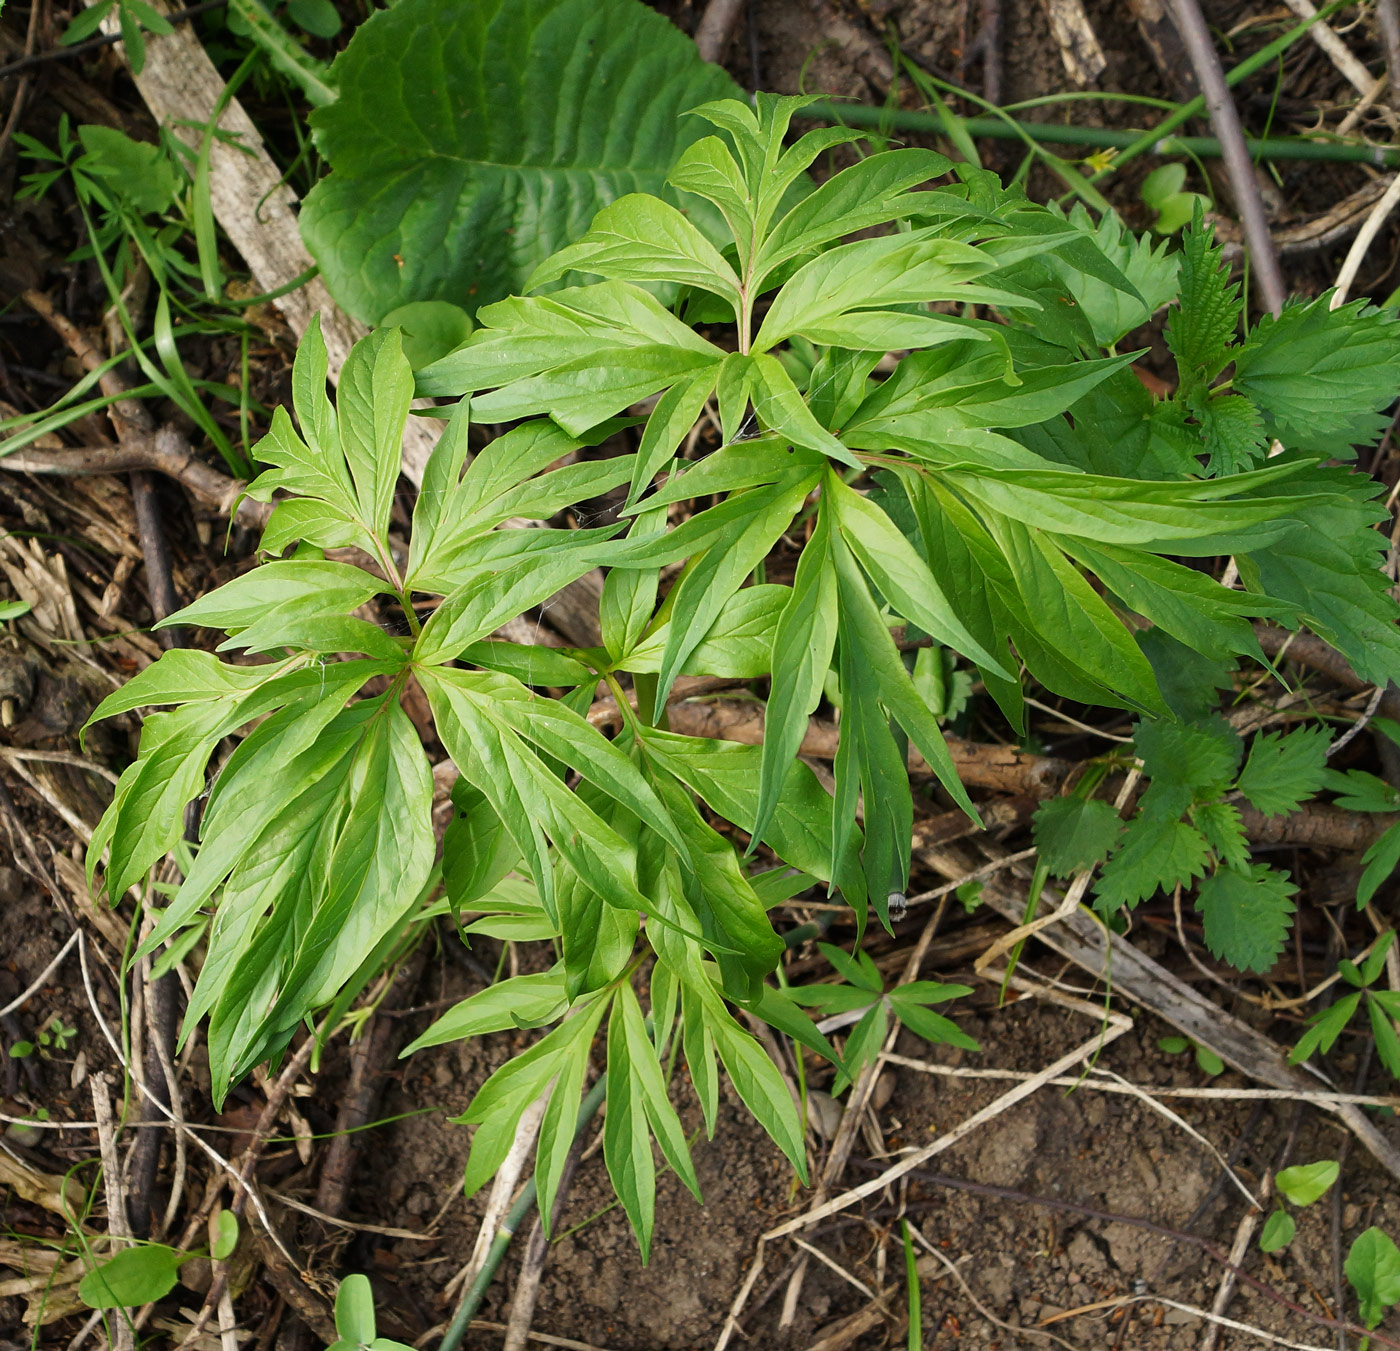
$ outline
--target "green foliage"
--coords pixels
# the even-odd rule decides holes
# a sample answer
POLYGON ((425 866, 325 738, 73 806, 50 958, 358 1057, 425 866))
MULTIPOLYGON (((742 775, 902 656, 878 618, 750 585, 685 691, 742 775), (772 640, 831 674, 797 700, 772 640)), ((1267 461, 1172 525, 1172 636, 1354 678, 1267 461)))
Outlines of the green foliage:
POLYGON ((698 103, 738 92, 725 73, 698 60, 692 43, 669 22, 634 0, 534 0, 527 4, 405 0, 362 23, 330 71, 339 96, 311 116, 312 131, 331 171, 308 196, 300 216, 304 237, 338 303, 362 320, 377 321, 407 302, 437 300, 474 310, 519 290, 536 265, 583 232, 598 209, 625 192, 661 192, 676 156, 703 134, 701 124, 682 115, 698 103))
POLYGON ((1339 1162, 1333 1160, 1322 1160, 1312 1164, 1295 1166, 1281 1170, 1275 1178, 1275 1185, 1279 1193, 1294 1205, 1305 1207, 1312 1204, 1323 1196, 1337 1180, 1340 1170, 1339 1162))
POLYGON ((1208 1075, 1214 1077, 1224 1072, 1225 1066, 1221 1058, 1207 1047, 1188 1038, 1177 1036, 1158 1038, 1157 1047, 1168 1054, 1181 1054, 1191 1051, 1199 1068, 1208 1075))
POLYGON ((410 1351, 404 1344, 378 1336, 372 1289, 366 1276, 356 1273, 343 1278, 337 1293, 335 1305, 335 1322, 337 1340, 330 1345, 327 1351, 410 1351))
MULTIPOLYGON (((939 726, 960 661, 1019 727, 1024 676, 1073 701, 1134 710, 1149 786, 1130 823, 1095 801, 1047 807, 1036 833, 1056 869, 1105 862, 1097 901, 1107 912, 1201 877, 1208 939, 1233 961, 1264 965, 1287 924, 1289 883, 1248 860, 1232 793, 1278 810, 1317 781, 1321 742, 1258 742, 1241 778, 1241 741, 1220 721, 1172 719, 1183 661, 1203 662, 1209 683, 1236 653, 1256 653, 1249 616, 1315 623, 1314 589, 1346 640, 1367 644, 1375 614, 1394 618, 1370 542, 1350 541, 1351 572, 1326 572, 1300 531, 1370 533, 1372 482, 1286 454, 1250 471, 1202 477, 1204 445, 1175 403, 1158 409, 1102 335, 1162 302, 1172 268, 1160 252, 1062 216, 924 149, 873 154, 809 191, 805 171, 847 131, 788 132, 805 101, 762 96, 699 106, 665 196, 630 191, 565 227, 527 221, 552 255, 521 254, 479 286, 475 329, 415 375, 398 328, 384 327, 353 349, 331 405, 324 345, 313 327, 293 367, 293 411, 273 416, 250 495, 275 504, 262 541, 267 560, 165 622, 203 629, 249 664, 173 650, 100 705, 95 719, 155 706, 88 856, 116 898, 183 841, 186 804, 205 797, 196 852, 142 951, 207 927, 206 953, 183 1035, 206 1016, 214 1098, 323 1011, 327 1032, 395 947, 448 913, 461 932, 549 945, 531 973, 500 983, 448 1010, 414 1047, 521 1026, 544 1033, 487 1079, 460 1120, 476 1128, 464 1183, 473 1192, 497 1170, 529 1105, 545 1098, 535 1171, 543 1215, 556 1192, 594 1055, 606 1049, 606 1165, 646 1254, 654 1222, 655 1146, 688 1186, 696 1180, 666 1085, 680 1056, 713 1131, 721 1072, 804 1178, 804 1136, 786 1083, 738 1009, 836 1063, 842 1085, 877 1051, 892 1016, 923 1038, 972 1045, 933 1005, 966 991, 920 981, 886 991, 867 958, 827 951, 846 983, 785 992, 768 982, 784 949, 768 907, 817 883, 882 921, 909 880, 912 813, 906 757, 917 751, 953 802, 976 816, 939 726), (665 729, 666 697, 683 674, 769 681, 762 746, 682 736, 665 729), (496 631, 601 567, 600 646, 552 651, 497 639, 496 631), (407 553, 389 537, 402 434, 414 394, 454 400, 414 505, 407 553), (400 699, 414 681, 458 772, 436 900, 430 766, 400 699), (831 794, 796 754, 834 669, 842 719, 831 794), (614 522, 570 531, 549 521, 612 492, 626 503, 614 522), (806 539, 790 586, 753 578, 784 537, 806 539), (1230 591, 1179 559, 1236 554, 1247 588, 1230 591), (840 1059, 804 1009, 857 1015, 840 1059), (601 684, 616 699, 623 726, 610 740, 584 716, 601 684), (697 460, 682 451, 711 402, 724 444, 697 460), (1282 599, 1255 583, 1279 548, 1292 548, 1282 599), (940 645, 936 673, 900 647, 919 634, 940 645), (211 778, 211 756, 242 734, 211 778), (876 379, 889 351, 911 353, 876 379)), ((450 57, 464 37, 419 0, 374 15, 340 65, 344 105, 323 115, 323 143, 393 177, 387 156, 439 145, 432 120, 482 73, 450 57), (414 64, 446 62, 406 94, 411 124, 370 115, 369 87, 419 37, 414 64), (376 144, 337 144, 351 113, 375 130, 376 144)), ((628 64, 641 28, 611 22, 615 4, 542 3, 470 16, 492 42, 535 35, 554 56, 594 32, 597 50, 568 76, 603 102, 583 128, 596 138, 615 109, 648 106, 647 134, 666 137, 708 72, 628 64), (641 72, 631 83, 599 79, 598 63, 641 72)), ((1223 370, 1238 315, 1206 235, 1196 232, 1174 343, 1202 389, 1223 370)), ((366 264, 363 313, 446 295, 467 306, 467 285, 442 254, 405 253, 415 292, 366 264)), ((414 210, 456 209, 468 178, 474 212, 494 211, 521 186, 453 160, 440 191, 408 160, 414 210)), ((558 109, 569 94, 556 69, 546 89, 503 84, 497 134, 524 135, 519 100, 558 109)), ((320 230, 341 187, 320 195, 320 230)))
POLYGON ((1338 970, 1344 982, 1353 988, 1353 993, 1342 996, 1310 1017, 1308 1029, 1290 1054, 1290 1063, 1300 1063, 1316 1052, 1326 1053, 1330 1050, 1359 1008, 1364 1007, 1375 1042, 1377 1055, 1391 1075, 1400 1079, 1400 1037, 1396 1025, 1400 1020, 1400 992, 1372 988, 1384 969, 1385 958, 1395 938, 1394 931, 1387 930, 1375 943, 1365 961, 1359 966, 1346 958, 1339 963, 1338 970))
POLYGON ((180 1264, 188 1256, 162 1244, 151 1243, 123 1249, 100 1263, 85 1275, 79 1285, 78 1296, 89 1308, 101 1310, 120 1310, 160 1300, 176 1286, 180 1264))
POLYGON ((1175 233, 1191 222, 1199 203, 1204 209, 1206 201, 1201 195, 1183 190, 1187 171, 1186 166, 1178 161, 1161 165, 1144 179, 1139 192, 1142 201, 1157 214, 1152 227, 1158 233, 1168 235, 1175 233))
POLYGON ((891 1016, 908 1029, 933 1044, 948 1044, 975 1051, 979 1045, 949 1018, 933 1012, 930 1006, 972 993, 970 987, 925 981, 908 982, 886 991, 884 981, 870 956, 858 947, 854 956, 831 944, 821 943, 818 947, 845 981, 792 988, 786 994, 799 1005, 818 1009, 829 1016, 848 1017, 855 1024, 846 1041, 841 1068, 831 1090, 836 1095, 845 1089, 867 1065, 873 1064, 883 1048, 891 1016))
POLYGON ((1353 1242, 1344 1266, 1345 1275, 1358 1296, 1361 1319, 1367 1328, 1375 1328, 1385 1315, 1386 1311, 1400 1301, 1400 1250, 1392 1239, 1378 1227, 1372 1225, 1353 1242))
POLYGON ((116 10, 123 44, 133 73, 140 76, 145 64, 145 32, 167 36, 175 31, 166 16, 143 0, 99 0, 90 7, 79 12, 60 37, 61 45, 75 44, 96 34, 104 21, 116 10))

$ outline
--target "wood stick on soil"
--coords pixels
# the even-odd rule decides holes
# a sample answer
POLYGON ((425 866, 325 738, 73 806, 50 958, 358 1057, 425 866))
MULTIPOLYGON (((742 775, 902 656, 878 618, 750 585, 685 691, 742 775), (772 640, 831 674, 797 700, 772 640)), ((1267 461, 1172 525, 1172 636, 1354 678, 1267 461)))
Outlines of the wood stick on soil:
MULTIPOLYGON (((529 1337, 540 1285, 548 1256, 549 1243, 546 1237, 541 1215, 537 1209, 527 1242, 520 1271, 517 1277, 502 1351, 524 1351, 529 1337)), ((585 1135, 578 1131, 571 1145, 558 1181, 550 1223, 556 1225, 564 1201, 583 1151, 585 1135)))
MULTIPOLYGON (((1312 23, 1308 31, 1309 38, 1326 54, 1343 77, 1362 95, 1366 95, 1375 82, 1364 64, 1352 54, 1348 47, 1326 21, 1312 23)), ((1304 20, 1314 19, 1318 11, 1312 0, 1285 0, 1287 7, 1304 20)), ((1384 8, 1387 0, 1379 0, 1380 8, 1384 8)))
POLYGON ((1067 72, 1074 81, 1081 86, 1091 84, 1103 72, 1107 62, 1081 0, 1041 0, 1067 72))
POLYGON ((1286 293, 1264 208, 1236 109, 1197 0, 1169 0, 1174 19, 1203 92, 1213 132, 1220 143, 1223 160, 1240 215, 1262 308, 1276 315, 1281 311, 1286 293))
POLYGON ((723 57, 746 6, 746 0, 708 0, 695 33, 694 39, 698 53, 703 61, 718 63, 723 57))
MULTIPOLYGON (((112 1114, 109 1082, 105 1073, 97 1072, 90 1079, 90 1090, 97 1128, 108 1216, 108 1229, 114 1251, 127 1247, 132 1235, 128 1216, 120 1163, 117 1150, 115 1122, 112 1114)), ((135 1333, 128 1308, 118 1308, 111 1311, 112 1351, 136 1351, 135 1333)))
MULTIPOLYGON (((1215 1052, 1226 1063, 1248 1077, 1280 1089, 1310 1089, 1318 1083, 1288 1063, 1281 1049, 1268 1037, 1200 994, 1118 935, 1107 934, 1097 919, 1079 910, 1037 937, 1040 941, 1098 979, 1108 982, 1114 992, 1158 1015, 1189 1038, 1215 1052)), ((1400 1153, 1359 1106, 1345 1102, 1331 1102, 1326 1108, 1342 1120, 1385 1169, 1400 1180, 1400 1153)), ((994 877, 984 884, 982 900, 1013 923, 1021 923, 1025 897, 994 877)), ((923 860, 951 877, 970 866, 951 850, 923 855, 923 860)), ((1047 887, 1046 901, 1055 900, 1047 887)))
MULTIPOLYGON (((369 1028, 351 1048, 352 1075, 335 1121, 335 1130, 324 1156, 315 1204, 318 1210, 337 1218, 345 1206, 352 1178, 366 1139, 363 1129, 372 1121, 385 1085, 385 1076, 397 1058, 406 1030, 401 1019, 376 1015, 369 1028)), ((428 944, 420 942, 399 968, 379 1006, 380 1014, 411 1003, 428 958, 428 944)))

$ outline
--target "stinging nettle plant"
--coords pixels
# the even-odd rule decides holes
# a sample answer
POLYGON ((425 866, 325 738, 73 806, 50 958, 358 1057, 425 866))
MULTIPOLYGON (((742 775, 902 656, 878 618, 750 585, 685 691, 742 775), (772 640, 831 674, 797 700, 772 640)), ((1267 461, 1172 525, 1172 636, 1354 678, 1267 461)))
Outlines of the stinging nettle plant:
MULTIPOLYGON (((1394 673, 1396 648, 1369 479, 1321 461, 1375 436, 1398 381, 1394 321, 1358 305, 1296 304, 1236 342, 1240 302, 1199 219, 1179 258, 1079 213, 1067 218, 923 148, 875 153, 814 189, 805 170, 853 132, 823 128, 783 144, 803 100, 762 96, 696 108, 715 129, 681 154, 669 184, 716 207, 728 234, 711 239, 679 207, 641 193, 613 201, 516 296, 481 309, 470 341, 414 375, 391 328, 354 348, 331 406, 323 343, 313 327, 293 368, 295 418, 277 410, 251 494, 275 503, 262 543, 269 560, 165 621, 213 629, 261 663, 236 665, 204 651, 171 651, 96 709, 94 719, 157 704, 91 847, 116 898, 175 846, 223 739, 251 727, 212 775, 192 868, 143 947, 205 935, 206 953, 184 1031, 206 1016, 214 1092, 285 1049, 298 1025, 329 1005, 328 1028, 415 926, 450 910, 461 931, 549 944, 552 966, 493 985, 446 1013, 411 1049, 521 1025, 551 1030, 488 1079, 462 1120, 477 1124, 465 1178, 469 1193, 493 1176, 527 1105, 548 1093, 536 1164, 542 1215, 549 1216, 595 1043, 606 1019, 607 1164, 646 1254, 655 1188, 651 1138, 692 1191, 697 1183, 662 1065, 681 1052, 711 1131, 719 1102, 718 1065, 803 1176, 804 1136, 783 1079, 732 1010, 751 1013, 848 1070, 802 1008, 839 996, 789 994, 767 983, 783 950, 768 908, 818 883, 882 922, 909 879, 912 808, 906 756, 916 750, 952 801, 976 815, 897 635, 961 654, 1013 728, 1023 730, 1022 677, 1072 699, 1170 721, 1182 662, 1257 654, 1249 616, 1313 625, 1372 680, 1394 673), (769 681, 761 748, 669 732, 663 710, 678 676, 769 681), (553 650, 493 639, 495 630, 602 566, 601 647, 553 650), (387 535, 403 431, 414 394, 457 399, 418 494, 406 558, 387 535), (1175 297, 1168 336, 1184 375, 1176 397, 1154 401, 1113 345, 1175 297), (416 680, 459 775, 438 873, 429 762, 399 697, 416 680), (833 675, 842 715, 832 795, 796 753, 833 675), (621 521, 592 529, 501 529, 512 517, 541 520, 625 486, 621 521), (723 445, 694 463, 678 453, 708 403, 716 407, 723 445), (754 579, 783 536, 804 540, 791 586, 754 579), (627 455, 572 457, 638 422, 628 410, 655 400, 627 455), (584 717, 601 684, 618 700, 623 729, 609 740, 584 717), (1186 559, 1236 557, 1245 589, 1223 588, 1186 559), (400 610, 394 632, 353 613, 376 597, 400 610), (510 427, 470 456, 468 422, 510 427), (700 498, 714 503, 672 526, 670 508, 700 498), (365 568, 323 557, 347 546, 363 551, 365 568), (681 566, 663 599, 661 570, 681 566)), ((961 991, 923 988, 892 1011, 925 1036, 962 1036, 922 1006, 961 991)))

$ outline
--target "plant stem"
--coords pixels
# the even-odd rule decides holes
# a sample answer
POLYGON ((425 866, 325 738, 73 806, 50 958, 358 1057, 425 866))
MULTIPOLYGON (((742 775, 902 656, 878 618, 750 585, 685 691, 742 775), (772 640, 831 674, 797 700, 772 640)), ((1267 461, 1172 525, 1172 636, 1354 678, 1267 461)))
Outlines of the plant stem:
POLYGON ((318 108, 334 101, 337 92, 327 79, 327 66, 307 52, 302 46, 281 24, 260 0, 228 0, 229 9, 245 22, 252 40, 266 52, 273 65, 294 81, 301 89, 308 102, 318 108))
MULTIPOLYGON (((1213 159, 1222 156, 1220 143, 1215 137, 1171 135, 1167 124, 1180 125, 1175 115, 1146 134, 1107 128, 994 118, 970 118, 961 122, 971 136, 1010 140, 1025 139, 1097 149, 1123 148, 1115 158, 1111 170, 1147 149, 1160 155, 1191 154, 1213 159)), ((1400 148, 1298 137, 1245 138, 1245 144, 1253 157, 1277 160, 1308 160, 1367 163, 1378 167, 1400 167, 1400 148)), ((887 126, 897 130, 944 135, 944 121, 934 113, 821 102, 804 107, 802 115, 816 120, 872 128, 887 126)))
MULTIPOLYGON (((533 1175, 523 1188, 498 1230, 484 1260, 440 1344, 439 1351, 457 1351, 493 1277, 508 1249, 512 1238, 536 1204, 536 1181, 533 1175)), ((601 1074, 582 1102, 575 1132, 575 1140, 582 1136, 602 1104, 606 1093, 607 1075, 601 1074)))

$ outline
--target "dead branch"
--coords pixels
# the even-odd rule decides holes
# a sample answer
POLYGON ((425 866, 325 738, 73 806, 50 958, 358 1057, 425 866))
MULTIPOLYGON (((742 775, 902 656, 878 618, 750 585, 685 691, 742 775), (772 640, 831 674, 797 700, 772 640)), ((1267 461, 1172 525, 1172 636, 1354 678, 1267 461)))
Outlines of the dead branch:
POLYGON ((701 59, 708 62, 718 62, 722 59, 745 8, 746 0, 709 0, 695 32, 694 40, 701 59))
POLYGON ((1196 0, 1169 0, 1172 13, 1204 95, 1213 131, 1220 143, 1223 161, 1241 219, 1262 306, 1277 316, 1287 295, 1239 118, 1207 27, 1196 0))

